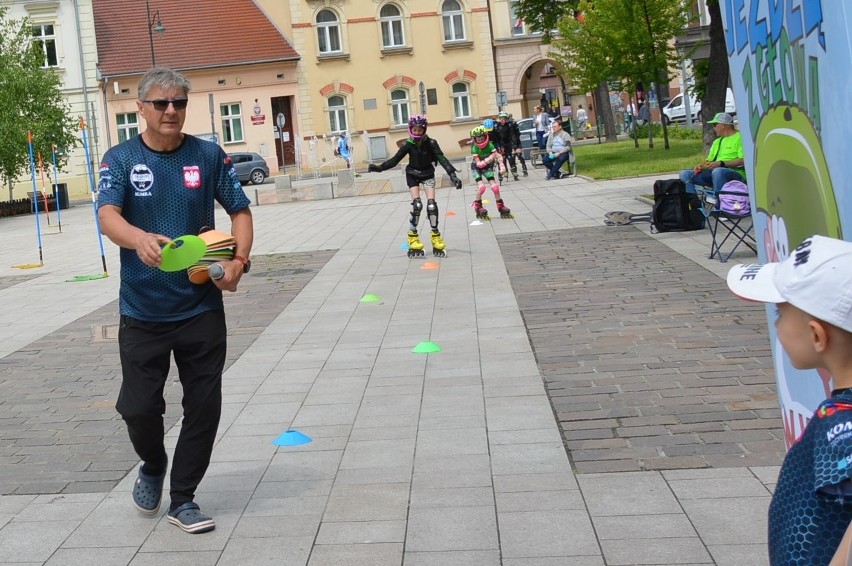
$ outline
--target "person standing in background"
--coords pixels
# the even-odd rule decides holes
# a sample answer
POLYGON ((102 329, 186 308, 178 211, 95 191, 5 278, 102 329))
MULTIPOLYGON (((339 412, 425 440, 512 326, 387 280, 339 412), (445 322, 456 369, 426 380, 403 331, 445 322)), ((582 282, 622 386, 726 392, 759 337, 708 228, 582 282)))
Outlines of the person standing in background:
POLYGON ((542 106, 536 106, 534 109, 534 113, 533 122, 535 130, 537 146, 542 151, 545 147, 545 135, 548 129, 547 123, 548 121, 548 116, 543 111, 542 106))
POLYGON ((569 135, 573 135, 573 123, 574 113, 572 105, 569 99, 566 106, 567 108, 566 112, 567 120, 564 121, 564 125, 567 126, 565 129, 569 134, 569 135))
POLYGON ((586 129, 588 120, 588 116, 586 111, 582 105, 578 105, 578 109, 576 113, 577 121, 578 132, 581 132, 586 129))
POLYGON ((351 148, 349 144, 349 140, 345 131, 341 133, 338 142, 336 150, 337 155, 345 160, 347 165, 347 169, 351 167, 351 148))
POLYGON ((650 121, 650 113, 648 105, 643 98, 638 98, 638 105, 637 124, 641 126, 644 125, 650 121))

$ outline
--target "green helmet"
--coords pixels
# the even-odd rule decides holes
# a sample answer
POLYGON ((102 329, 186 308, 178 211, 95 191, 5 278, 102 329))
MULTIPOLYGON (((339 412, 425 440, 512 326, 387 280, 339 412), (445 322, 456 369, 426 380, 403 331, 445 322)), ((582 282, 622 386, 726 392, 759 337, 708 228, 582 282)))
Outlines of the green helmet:
POLYGON ((488 145, 489 141, 489 133, 486 127, 482 126, 476 126, 471 130, 470 134, 474 144, 483 149, 488 145), (477 141, 477 138, 485 138, 481 141, 477 141))
POLYGON ((506 118, 507 119, 510 117, 508 113, 509 112, 502 111, 498 113, 498 119, 506 118))

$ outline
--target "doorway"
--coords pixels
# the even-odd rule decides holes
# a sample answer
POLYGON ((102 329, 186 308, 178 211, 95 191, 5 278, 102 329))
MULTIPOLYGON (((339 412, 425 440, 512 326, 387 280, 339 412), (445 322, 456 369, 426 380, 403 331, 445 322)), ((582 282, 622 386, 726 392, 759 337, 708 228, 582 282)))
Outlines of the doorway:
POLYGON ((271 106, 273 117, 273 125, 275 141, 275 149, 280 171, 284 171, 286 166, 292 166, 296 165, 296 158, 295 141, 293 133, 292 104, 292 96, 271 97, 271 106), (278 123, 278 115, 284 115, 284 127, 279 130, 278 123))

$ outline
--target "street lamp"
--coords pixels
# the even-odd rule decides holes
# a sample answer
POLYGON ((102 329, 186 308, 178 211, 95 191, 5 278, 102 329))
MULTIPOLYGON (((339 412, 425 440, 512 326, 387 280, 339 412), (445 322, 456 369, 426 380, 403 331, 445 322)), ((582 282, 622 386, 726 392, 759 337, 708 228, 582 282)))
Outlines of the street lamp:
POLYGON ((166 30, 166 28, 161 21, 158 8, 152 18, 148 0, 146 0, 146 7, 148 31, 151 55, 152 66, 156 66, 153 36, 153 32, 157 32, 158 35, 162 35, 166 30))

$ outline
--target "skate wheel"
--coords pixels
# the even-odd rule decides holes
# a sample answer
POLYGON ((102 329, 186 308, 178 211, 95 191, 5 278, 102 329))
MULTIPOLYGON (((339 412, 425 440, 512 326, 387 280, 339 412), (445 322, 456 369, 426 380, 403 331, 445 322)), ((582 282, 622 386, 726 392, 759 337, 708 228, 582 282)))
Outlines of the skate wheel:
POLYGON ((412 258, 417 257, 424 257, 425 255, 424 251, 422 250, 409 250, 408 255, 408 257, 412 258))
POLYGON ((446 257, 446 254, 445 250, 433 250, 433 255, 436 257, 446 257))

